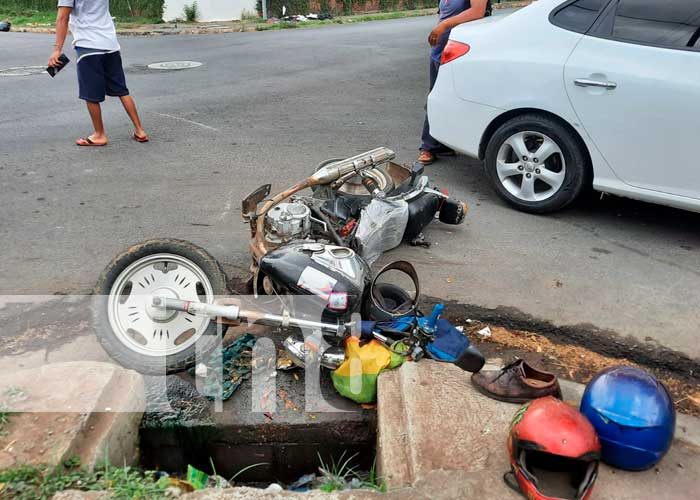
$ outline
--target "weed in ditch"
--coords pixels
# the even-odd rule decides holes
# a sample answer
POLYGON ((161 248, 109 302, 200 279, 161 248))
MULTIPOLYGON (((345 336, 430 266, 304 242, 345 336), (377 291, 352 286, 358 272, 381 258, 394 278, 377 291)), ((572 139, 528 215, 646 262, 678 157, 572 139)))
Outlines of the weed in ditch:
POLYGON ((320 455, 318 455, 320 463, 319 469, 320 475, 317 481, 321 491, 328 492, 349 489, 372 489, 377 491, 386 492, 386 486, 377 476, 374 462, 368 474, 357 471, 355 466, 349 465, 358 454, 354 454, 345 459, 345 452, 343 452, 337 462, 331 456, 331 462, 326 465, 320 455))
POLYGON ((263 463, 258 463, 249 465, 241 469, 232 476, 229 480, 230 483, 233 484, 234 480, 240 475, 250 469, 263 465, 269 465, 269 462, 261 462, 263 463))

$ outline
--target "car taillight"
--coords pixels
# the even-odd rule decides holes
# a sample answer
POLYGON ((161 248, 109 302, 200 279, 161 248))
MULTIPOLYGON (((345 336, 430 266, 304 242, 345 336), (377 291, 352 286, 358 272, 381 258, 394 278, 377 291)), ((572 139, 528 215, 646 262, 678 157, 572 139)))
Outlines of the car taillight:
POLYGON ((469 52, 471 47, 467 44, 451 40, 450 39, 443 50, 440 63, 445 64, 466 54, 469 52))

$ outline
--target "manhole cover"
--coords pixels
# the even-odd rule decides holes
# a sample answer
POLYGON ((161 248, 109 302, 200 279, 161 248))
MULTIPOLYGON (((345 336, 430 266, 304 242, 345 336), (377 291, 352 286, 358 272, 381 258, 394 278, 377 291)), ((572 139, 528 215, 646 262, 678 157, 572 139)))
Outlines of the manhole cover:
POLYGON ((46 68, 45 66, 23 66, 21 67, 16 67, 10 68, 0 69, 0 77, 5 76, 27 76, 39 74, 45 72, 46 68))
POLYGON ((153 63, 148 65, 148 68, 152 69, 163 70, 175 70, 188 69, 198 67, 202 65, 202 62, 191 61, 171 61, 167 62, 153 63))

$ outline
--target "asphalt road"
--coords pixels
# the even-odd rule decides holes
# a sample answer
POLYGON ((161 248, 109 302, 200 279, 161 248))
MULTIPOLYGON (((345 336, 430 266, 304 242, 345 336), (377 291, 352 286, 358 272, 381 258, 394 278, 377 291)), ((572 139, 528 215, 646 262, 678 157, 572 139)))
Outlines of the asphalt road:
MULTIPOLYGON (((0 294, 81 293, 89 290, 106 262, 128 245, 147 238, 165 236, 191 239, 243 274, 248 262, 246 228, 239 219, 239 202, 245 194, 266 181, 280 189, 304 176, 324 158, 349 155, 383 145, 393 148, 401 161, 411 162, 417 153, 428 81, 428 49, 425 39, 436 19, 428 17, 311 29, 217 35, 121 39, 127 80, 153 142, 141 145, 130 140, 130 126, 117 101, 109 101, 103 110, 111 143, 107 148, 76 148, 74 138, 90 133, 89 119, 78 97, 74 64, 57 76, 0 77, 0 294), (185 59, 203 62, 200 68, 177 72, 156 72, 144 68, 150 62, 185 59)), ((419 266, 427 295, 530 316, 535 320, 576 327, 595 336, 609 331, 636 339, 640 344, 664 346, 700 360, 697 328, 700 291, 700 215, 612 197, 589 197, 568 211, 542 218, 508 209, 489 188, 478 163, 460 156, 429 167, 436 183, 470 202, 473 209, 465 226, 452 228, 435 224, 428 232, 432 248, 400 248, 386 257, 407 256, 419 266)), ((50 35, 0 33, 0 67, 45 64, 53 42, 50 35)))

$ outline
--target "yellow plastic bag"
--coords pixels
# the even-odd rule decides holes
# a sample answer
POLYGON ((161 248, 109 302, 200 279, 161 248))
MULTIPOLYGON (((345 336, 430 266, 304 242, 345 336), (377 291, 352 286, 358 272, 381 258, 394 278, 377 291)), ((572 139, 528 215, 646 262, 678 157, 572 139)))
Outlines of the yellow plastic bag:
POLYGON ((331 374, 335 389, 342 395, 358 403, 370 403, 376 401, 377 389, 377 377, 382 370, 398 366, 403 363, 404 357, 393 353, 378 341, 373 340, 361 346, 358 337, 348 337, 345 342, 345 362, 331 374))

